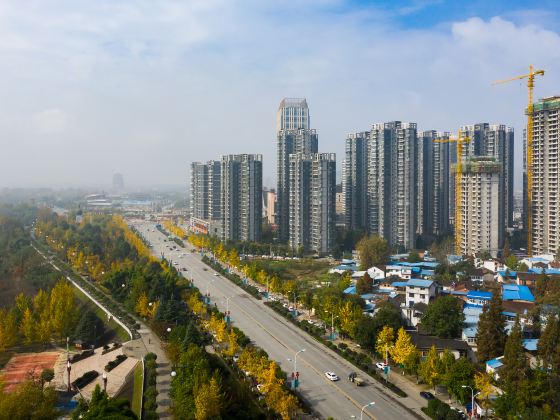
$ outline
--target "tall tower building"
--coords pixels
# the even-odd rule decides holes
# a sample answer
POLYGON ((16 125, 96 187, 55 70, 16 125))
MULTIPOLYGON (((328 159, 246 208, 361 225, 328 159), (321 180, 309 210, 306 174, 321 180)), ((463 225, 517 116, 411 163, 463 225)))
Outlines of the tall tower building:
POLYGON ((335 207, 336 185, 336 157, 334 153, 314 153, 310 154, 296 153, 289 156, 290 163, 289 172, 290 190, 289 213, 289 245, 296 250, 302 246, 309 251, 314 251, 321 255, 327 254, 331 251, 335 237, 335 222, 336 216, 335 207))
POLYGON ((221 157, 221 195, 222 241, 242 241, 259 242, 261 235, 262 213, 262 155, 246 154, 239 155, 227 155, 221 157))
POLYGON ((345 146, 345 157, 342 167, 342 191, 344 203, 344 222, 346 229, 351 230, 368 231, 368 178, 369 152, 369 144, 370 132, 362 132, 349 134, 346 139, 345 146))
MULTIPOLYGON (((532 248, 533 254, 555 254, 560 247, 560 119, 560 95, 541 99, 533 106, 532 175, 532 248)), ((526 191, 527 186, 525 173, 525 192, 524 197, 528 197, 526 191)))
POLYGON ((402 249, 412 249, 416 246, 418 202, 417 198, 419 162, 419 147, 417 137, 417 128, 415 123, 402 123, 398 121, 385 123, 373 124, 370 136, 369 158, 370 162, 369 175, 369 189, 368 198, 370 210, 369 219, 369 233, 377 234, 385 238, 391 246, 396 246, 402 249))
POLYGON ((115 173, 114 175, 113 173, 112 184, 112 188, 114 192, 122 192, 124 189, 124 176, 120 173, 115 173))
POLYGON ((306 99, 302 98, 284 98, 280 104, 277 113, 277 133, 283 130, 289 130, 310 129, 310 120, 309 111, 306 99))
POLYGON ((470 144, 464 146, 464 157, 493 157, 497 162, 501 164, 500 189, 503 195, 496 200, 496 205, 500 205, 500 217, 503 221, 503 230, 513 227, 513 190, 514 150, 514 133, 513 128, 498 124, 479 123, 472 125, 468 125, 461 127, 465 136, 471 138, 470 144))
POLYGON ((207 220, 220 220, 221 216, 221 165, 220 161, 210 161, 206 162, 195 162, 191 163, 191 188, 190 186, 191 195, 190 204, 191 216, 198 219, 207 220))
POLYGON ((276 210, 278 229, 278 235, 281 242, 287 242, 289 235, 289 201, 291 192, 290 189, 289 175, 290 155, 300 153, 309 154, 318 152, 318 137, 315 130, 307 129, 282 129, 277 134, 277 203, 276 210))
POLYGON ((420 156, 419 163, 422 174, 423 185, 419 187, 419 212, 418 219, 421 226, 418 230, 421 234, 431 237, 450 234, 450 195, 454 190, 450 192, 450 184, 454 187, 455 179, 455 174, 450 171, 451 161, 450 152, 455 152, 451 142, 444 142, 450 138, 450 133, 430 130, 419 133, 420 156))
POLYGON ((495 158, 487 157, 474 157, 463 161, 461 176, 461 225, 455 228, 461 230, 461 255, 472 255, 487 250, 494 258, 503 246, 504 238, 503 219, 500 214, 501 210, 496 204, 496 198, 503 195, 501 188, 502 165, 495 158))

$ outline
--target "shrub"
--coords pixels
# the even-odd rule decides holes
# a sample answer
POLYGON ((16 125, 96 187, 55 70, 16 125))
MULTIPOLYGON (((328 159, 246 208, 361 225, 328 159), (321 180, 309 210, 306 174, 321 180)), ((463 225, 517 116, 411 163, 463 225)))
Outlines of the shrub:
POLYGON ((85 373, 80 377, 74 381, 72 382, 72 386, 77 388, 79 389, 83 388, 94 380, 99 374, 97 371, 93 370, 85 373))

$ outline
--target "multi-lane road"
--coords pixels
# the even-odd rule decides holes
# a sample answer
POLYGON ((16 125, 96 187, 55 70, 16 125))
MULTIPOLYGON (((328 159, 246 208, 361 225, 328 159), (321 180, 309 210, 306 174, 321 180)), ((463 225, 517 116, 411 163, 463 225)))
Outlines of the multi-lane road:
POLYGON ((346 379, 349 372, 356 371, 360 377, 368 377, 335 353, 289 322, 222 276, 217 276, 213 270, 202 262, 198 254, 191 252, 190 246, 172 251, 168 248, 175 243, 165 241, 165 236, 154 228, 154 222, 132 221, 134 227, 150 242, 154 255, 160 257, 162 253, 168 259, 177 263, 176 267, 186 276, 193 279, 195 286, 204 293, 208 288, 212 302, 222 311, 226 311, 226 301, 228 297, 232 323, 245 333, 287 372, 293 372, 293 359, 296 352, 305 348, 297 357, 297 369, 300 373, 300 384, 299 393, 322 418, 331 417, 342 420, 354 416, 359 417, 361 408, 371 402, 376 403, 364 411, 364 418, 387 419, 400 419, 425 418, 417 401, 410 398, 399 398, 370 378, 366 387, 357 387, 346 379), (333 371, 340 377, 340 381, 332 382, 324 374, 328 371, 333 371))

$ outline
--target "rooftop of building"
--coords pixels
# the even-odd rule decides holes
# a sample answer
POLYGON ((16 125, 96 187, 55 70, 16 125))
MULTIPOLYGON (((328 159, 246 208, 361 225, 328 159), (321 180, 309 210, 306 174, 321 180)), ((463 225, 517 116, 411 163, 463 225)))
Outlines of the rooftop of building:
POLYGON ((283 98, 281 102, 280 101, 279 109, 287 107, 299 107, 308 108, 308 105, 305 98, 283 98))
POLYGON ((529 288, 527 286, 512 284, 504 284, 502 287, 502 298, 504 301, 511 300, 517 300, 521 301, 534 302, 535 299, 529 288))
POLYGON ((481 291, 477 291, 476 290, 472 291, 468 291, 467 294, 467 298, 469 299, 490 300, 492 299, 492 292, 481 291))
POLYGON ((495 370, 502 367, 503 365, 503 361, 502 363, 503 356, 501 357, 489 360, 485 364, 495 370))
POLYGON ((408 280, 407 285, 407 287, 413 287, 428 288, 432 286, 434 282, 430 280, 428 280, 412 278, 413 279, 408 280))

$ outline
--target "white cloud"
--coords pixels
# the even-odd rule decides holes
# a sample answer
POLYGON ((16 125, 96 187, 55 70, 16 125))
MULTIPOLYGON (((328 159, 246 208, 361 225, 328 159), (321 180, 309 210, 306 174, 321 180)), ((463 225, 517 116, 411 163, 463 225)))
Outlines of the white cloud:
MULTIPOLYGON (((17 139, 43 145, 46 133, 71 146, 59 151, 46 148, 36 162, 37 173, 49 173, 44 166, 54 163, 60 168, 86 154, 93 164, 82 164, 72 178, 77 182, 110 182, 110 170, 126 173, 128 183, 184 183, 188 161, 217 158, 221 153, 256 152, 264 154, 266 179, 275 179, 275 111, 282 96, 306 96, 310 105, 313 127, 318 129, 321 151, 335 151, 341 161, 346 132, 366 130, 373 122, 398 119, 418 122, 420 129, 455 130, 461 124, 483 121, 504 123, 516 127, 518 148, 521 142, 526 92, 524 84, 491 88, 491 81, 525 72, 531 63, 548 71, 537 83, 537 97, 559 93, 560 77, 560 40, 558 32, 545 29, 525 14, 522 22, 504 17, 474 18, 426 29, 405 29, 393 22, 390 11, 377 8, 346 9, 342 0, 307 1, 299 3, 219 0, 175 1, 160 0, 75 2, 69 0, 56 7, 46 2, 3 2, 0 12, 0 54, 6 58, 0 68, 0 92, 5 99, 0 104, 0 129, 14 139, 10 150, 19 152, 17 139)), ((17 167, 17 158, 0 162, 0 180, 17 167)), ((43 177, 46 182, 63 183, 69 178, 62 171, 43 177)), ((24 174, 20 182, 35 182, 31 171, 27 181, 24 174)), ((426 7, 426 1, 418 1, 413 7, 426 7)))

